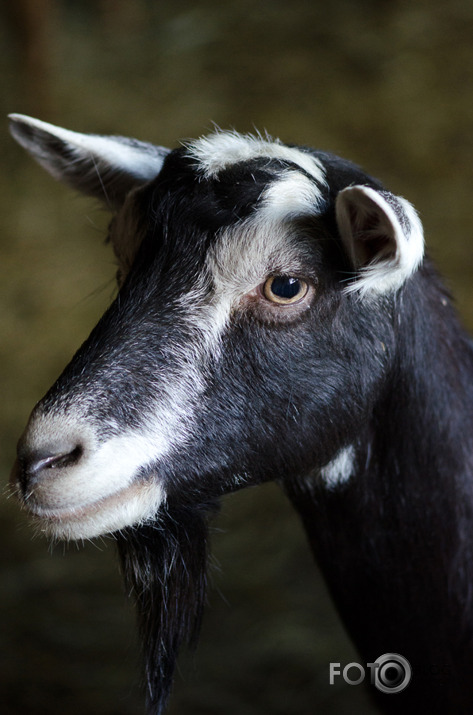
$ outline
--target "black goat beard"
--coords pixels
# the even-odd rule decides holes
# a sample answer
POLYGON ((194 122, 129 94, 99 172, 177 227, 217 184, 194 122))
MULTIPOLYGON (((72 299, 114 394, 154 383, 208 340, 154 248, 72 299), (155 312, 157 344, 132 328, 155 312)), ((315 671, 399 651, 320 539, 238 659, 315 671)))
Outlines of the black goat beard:
POLYGON ((207 563, 208 508, 177 508, 167 505, 153 522, 125 529, 116 535, 119 555, 126 586, 134 599, 137 613, 140 641, 142 645, 147 694, 147 715, 160 715, 164 710, 171 690, 173 675, 180 646, 195 644, 200 628, 206 591, 207 563))

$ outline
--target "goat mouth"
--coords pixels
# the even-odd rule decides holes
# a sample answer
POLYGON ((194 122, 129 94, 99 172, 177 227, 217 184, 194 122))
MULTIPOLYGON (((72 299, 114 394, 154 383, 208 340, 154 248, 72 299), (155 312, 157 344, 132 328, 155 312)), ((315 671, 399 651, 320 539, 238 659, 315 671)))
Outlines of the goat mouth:
POLYGON ((129 493, 136 489, 136 483, 132 482, 131 484, 109 495, 97 499, 89 503, 75 506, 61 507, 45 507, 38 503, 31 501, 31 497, 27 497, 23 502, 24 508, 33 516, 37 518, 53 522, 59 522, 67 520, 78 520, 89 517, 105 508, 115 506, 128 496, 129 493))
POLYGON ((150 478, 144 479, 142 473, 124 487, 90 502, 71 506, 57 507, 46 506, 34 499, 34 492, 21 499, 22 507, 34 521, 39 530, 49 536, 70 540, 89 538, 109 534, 149 519, 155 515, 164 499, 164 493, 160 484, 150 478))

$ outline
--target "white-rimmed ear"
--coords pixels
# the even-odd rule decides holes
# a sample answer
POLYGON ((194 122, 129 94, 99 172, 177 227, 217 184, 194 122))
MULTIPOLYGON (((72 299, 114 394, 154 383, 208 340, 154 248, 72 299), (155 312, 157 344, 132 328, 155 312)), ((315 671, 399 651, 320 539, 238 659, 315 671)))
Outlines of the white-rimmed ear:
POLYGON ((169 150, 133 139, 124 137, 83 134, 57 127, 51 124, 19 114, 10 114, 10 130, 13 136, 53 177, 86 194, 100 198, 112 207, 118 207, 131 189, 152 179, 158 175, 169 150))
POLYGON ((376 190, 367 186, 357 185, 345 188, 338 195, 336 201, 336 219, 341 238, 356 274, 355 278, 346 288, 346 292, 358 292, 363 296, 383 294, 396 290, 413 274, 422 260, 424 252, 424 241, 422 224, 413 206, 407 201, 386 191, 376 190))

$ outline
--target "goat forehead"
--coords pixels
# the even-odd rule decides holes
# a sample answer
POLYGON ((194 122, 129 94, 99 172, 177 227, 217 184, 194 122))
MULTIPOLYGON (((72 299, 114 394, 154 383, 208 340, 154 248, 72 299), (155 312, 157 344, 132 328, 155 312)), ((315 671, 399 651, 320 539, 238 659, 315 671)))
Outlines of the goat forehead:
MULTIPOLYGON (((238 204, 231 210, 232 203, 240 197, 240 186, 233 198, 224 192, 224 207, 217 201, 209 206, 197 208, 195 202, 207 200, 206 191, 199 183, 195 196, 189 196, 184 206, 179 200, 167 216, 168 224, 159 228, 160 233, 167 236, 167 247, 159 246, 159 238, 154 245, 157 264, 161 262, 163 252, 172 259, 166 262, 165 270, 174 274, 174 286, 194 284, 196 280, 206 291, 209 287, 209 278, 213 278, 214 288, 217 282, 222 289, 223 281, 236 299, 241 292, 252 289, 270 273, 306 273, 313 252, 307 250, 309 242, 314 243, 304 228, 312 220, 319 217, 326 210, 324 197, 316 183, 305 174, 294 168, 281 170, 279 166, 278 172, 258 184, 258 192, 251 209, 239 210, 238 204), (214 210, 220 219, 215 225, 214 210)), ((218 178, 204 183, 219 184, 218 178)), ((212 185, 209 190, 214 200, 212 185)))
MULTIPOLYGON (((145 189, 134 197, 120 222, 128 229, 121 233, 130 235, 126 214, 134 215, 148 213, 147 228, 133 272, 142 284, 151 279, 152 286, 166 275, 173 278, 172 284, 177 292, 207 293, 211 282, 222 291, 230 292, 235 299, 243 291, 252 289, 271 272, 304 272, 304 261, 307 257, 307 242, 300 225, 326 212, 327 193, 313 177, 294 163, 289 164, 273 157, 268 161, 259 156, 249 158, 223 170, 218 176, 205 178, 198 174, 181 149, 168 160, 163 173, 151 189, 145 189)), ((168 280, 159 289, 169 291, 171 287, 168 280)))
MULTIPOLYGON (((150 216, 155 230, 168 233, 174 245, 190 243, 193 247, 203 234, 208 236, 217 235, 223 228, 237 226, 247 219, 253 218, 261 225, 318 215, 325 211, 328 192, 321 182, 293 162, 289 163, 278 158, 255 156, 225 167, 217 176, 202 177, 180 149, 175 154, 170 156, 162 174, 157 181, 154 194, 151 198, 150 216)), ((316 162, 318 176, 323 177, 322 165, 316 162)), ((301 153, 310 162, 315 159, 301 153)))
POLYGON ((283 182, 285 190, 295 195, 296 186, 288 187, 288 175, 299 182, 297 187, 305 196, 310 189, 311 197, 320 204, 322 197, 328 195, 324 164, 315 156, 295 147, 288 147, 278 143, 260 140, 235 134, 225 135, 216 135, 199 140, 185 149, 177 149, 167 156, 163 169, 155 183, 156 191, 155 200, 168 205, 179 204, 192 207, 192 211, 197 215, 213 212, 222 226, 246 217, 254 210, 258 208, 268 189, 283 182), (232 138, 236 145, 233 151, 228 152, 217 143, 226 136, 232 138), (204 149, 208 144, 215 153, 214 158, 207 156, 204 149), (211 164, 219 169, 206 171, 205 167, 211 164))

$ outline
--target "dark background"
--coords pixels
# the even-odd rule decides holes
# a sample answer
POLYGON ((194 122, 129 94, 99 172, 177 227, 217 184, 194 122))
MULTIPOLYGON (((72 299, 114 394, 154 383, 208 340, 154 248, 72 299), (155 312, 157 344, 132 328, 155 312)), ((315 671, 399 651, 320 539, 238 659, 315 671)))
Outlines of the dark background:
MULTIPOLYGON (((336 152, 356 161, 414 203, 423 218, 429 248, 453 289, 465 323, 473 328, 472 176, 473 172, 473 4, 468 0, 364 1, 244 0, 191 2, 187 0, 136 1, 4 0, 0 10, 0 107, 4 116, 11 111, 29 113, 79 131, 127 134, 168 146, 212 130, 213 123, 240 131, 265 130, 285 141, 307 144, 336 152)), ((332 608, 297 521, 275 486, 270 485, 228 497, 213 533, 212 587, 198 653, 183 656, 169 712, 182 715, 291 715, 375 713, 363 688, 328 684, 329 663, 358 660, 332 608)), ((1 502, 0 586, 0 711, 6 715, 50 713, 129 715, 142 712, 132 612, 118 577, 112 541, 50 547, 41 537, 34 540, 16 505, 5 497, 1 502)), ((1 130, 0 203, 0 465, 5 485, 17 441, 33 403, 40 398, 90 330, 113 295, 114 266, 110 249, 102 244, 108 215, 99 207, 55 184, 8 137, 6 119, 1 130)))

